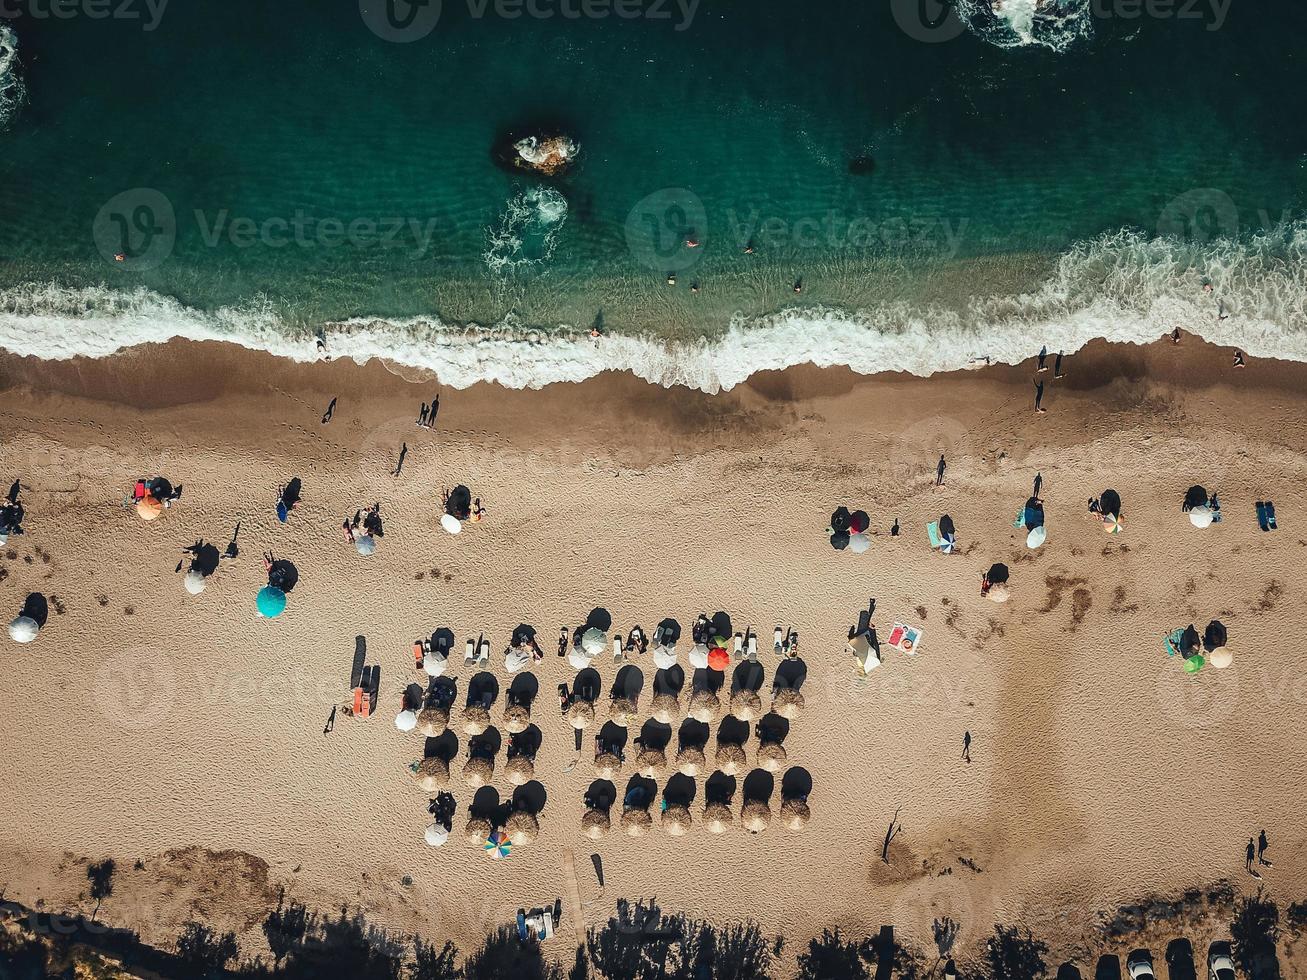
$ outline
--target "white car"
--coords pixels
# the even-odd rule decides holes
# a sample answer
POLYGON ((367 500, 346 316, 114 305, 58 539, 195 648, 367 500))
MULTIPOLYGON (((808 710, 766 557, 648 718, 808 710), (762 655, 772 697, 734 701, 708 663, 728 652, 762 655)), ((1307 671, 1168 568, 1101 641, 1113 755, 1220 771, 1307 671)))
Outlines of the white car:
POLYGON ((1151 955, 1147 950, 1139 949, 1130 953, 1127 959, 1127 973, 1129 980, 1156 980, 1151 955))
POLYGON ((1229 942, 1220 941, 1213 943, 1209 949, 1208 963, 1209 969, 1209 980, 1236 980, 1236 976, 1229 942))

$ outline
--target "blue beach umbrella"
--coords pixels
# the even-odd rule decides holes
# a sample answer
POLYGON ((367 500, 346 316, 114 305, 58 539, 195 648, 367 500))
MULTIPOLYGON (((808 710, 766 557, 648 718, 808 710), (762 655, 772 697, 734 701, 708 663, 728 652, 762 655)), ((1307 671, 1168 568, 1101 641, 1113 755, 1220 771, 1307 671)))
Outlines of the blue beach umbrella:
POLYGON ((259 614, 266 618, 276 618, 285 610, 287 600, 285 593, 280 589, 270 586, 266 586, 258 592, 256 601, 259 614))

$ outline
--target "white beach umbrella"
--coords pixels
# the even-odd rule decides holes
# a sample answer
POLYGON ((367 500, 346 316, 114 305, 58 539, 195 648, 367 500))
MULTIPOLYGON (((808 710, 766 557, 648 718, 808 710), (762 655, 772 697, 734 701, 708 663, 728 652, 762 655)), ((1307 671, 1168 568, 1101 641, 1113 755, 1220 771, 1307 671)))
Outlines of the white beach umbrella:
POLYGON ((1227 647, 1220 647, 1211 651, 1208 657, 1209 664, 1217 669, 1225 669, 1231 666, 1233 659, 1232 654, 1227 647))
POLYGON ((439 677, 446 673, 447 665, 447 658, 438 656, 434 655, 425 655, 423 658, 423 668, 430 677, 439 677))
POLYGON ((35 619, 25 615, 21 615, 12 621, 9 627, 9 633, 12 639, 20 643, 28 643, 35 639, 39 631, 39 626, 35 619))
POLYGON ((1191 509, 1188 516, 1191 523, 1195 528, 1204 529, 1208 527, 1213 523, 1214 513, 1210 507, 1204 505, 1191 509))
POLYGON ((206 582, 205 577, 197 570, 193 569, 188 571, 184 579, 184 587, 187 592, 192 595, 198 595, 203 592, 206 586, 206 582))
POLYGON ((426 843, 433 847, 438 847, 444 844, 448 838, 449 833, 444 827, 437 823, 433 823, 424 830, 424 838, 426 843))
POLYGON ((582 648, 573 646, 569 651, 568 656, 569 663, 575 670, 581 670, 589 667, 594 658, 586 653, 582 648))
POLYGON ((864 553, 869 549, 871 544, 870 537, 865 533, 858 533, 850 536, 849 541, 848 550, 856 554, 864 553))
POLYGON ((707 646, 703 644, 696 644, 690 651, 688 655, 688 659, 691 666, 697 669, 707 669, 709 652, 707 646))
POLYGON ((668 669, 677 664, 678 658, 674 649, 662 645, 654 646, 653 653, 653 661, 657 669, 668 669))
POLYGON ((996 603, 1006 603, 1010 598, 1010 592, 1006 583, 999 583, 992 586, 988 594, 988 598, 996 603))
POLYGON ((1046 538, 1046 530, 1044 526, 1040 526, 1033 529, 1028 533, 1026 541, 1027 547, 1031 549, 1038 549, 1044 545, 1046 538))
POLYGON ((514 647, 507 652, 505 660, 505 668, 508 673, 516 673, 532 662, 532 658, 530 654, 525 651, 520 647, 514 647))
POLYGON ((411 731, 417 727, 417 713, 410 709, 404 709, 397 714, 395 718, 395 724, 396 728, 403 732, 411 731))
POLYGON ((607 647, 607 639, 605 633, 597 628, 590 627, 582 634, 581 645, 584 651, 592 657, 602 653, 607 647))
POLYGON ((461 533, 462 527, 462 523, 451 514, 444 514, 440 520, 442 527, 449 533, 455 535, 461 533))
POLYGON ((375 538, 371 535, 361 535, 355 539, 355 545, 358 552, 361 556, 371 556, 375 551, 376 547, 375 538))

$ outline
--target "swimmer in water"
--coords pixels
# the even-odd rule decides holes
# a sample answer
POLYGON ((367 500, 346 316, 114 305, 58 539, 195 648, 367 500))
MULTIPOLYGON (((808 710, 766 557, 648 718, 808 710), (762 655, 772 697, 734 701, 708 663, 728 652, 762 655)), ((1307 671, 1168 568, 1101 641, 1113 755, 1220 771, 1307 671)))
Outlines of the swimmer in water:
POLYGON ((1177 326, 1173 331, 1171 335, 1171 339, 1175 344, 1179 344, 1181 341, 1181 331, 1177 326))
POLYGON ((696 237, 692 236, 686 239, 685 244, 686 247, 691 249, 698 248, 700 244, 696 237))
POLYGON ((801 278, 796 280, 793 286, 793 292, 796 294, 801 294, 803 287, 803 283, 801 278))
POLYGON ((754 254, 755 248, 751 239, 743 248, 743 252, 746 254, 754 254))
POLYGON ((671 273, 669 272, 667 276, 667 285, 675 287, 676 283, 676 277, 675 273, 671 273))
POLYGON ((699 291, 699 284, 696 282, 691 285, 690 290, 692 294, 697 295, 699 291))

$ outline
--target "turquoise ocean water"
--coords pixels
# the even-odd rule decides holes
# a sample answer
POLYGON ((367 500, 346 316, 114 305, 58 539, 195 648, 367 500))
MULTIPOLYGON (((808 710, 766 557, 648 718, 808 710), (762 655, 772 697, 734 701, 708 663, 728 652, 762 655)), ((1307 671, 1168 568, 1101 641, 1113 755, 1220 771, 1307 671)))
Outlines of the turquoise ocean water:
POLYGON ((929 372, 985 356, 1012 361, 1047 345, 1072 349, 1095 337, 1146 341, 1177 325, 1258 354, 1307 359, 1307 140, 1302 38, 1307 14, 1297 3, 1140 5, 1126 0, 1005 0, 998 15, 979 0, 940 12, 934 0, 624 4, 558 0, 453 0, 411 9, 403 0, 156 3, 134 0, 71 3, 72 16, 50 17, 48 0, 9 0, 0 32, 4 124, 0 145, 0 345, 45 356, 106 353, 126 344, 178 335, 225 338, 297 357, 313 357, 316 332, 338 353, 433 367, 454 385, 490 376, 514 385, 583 377, 609 366, 709 389, 736 383, 754 370, 807 360, 929 372), (507 171, 491 155, 506 133, 565 131, 582 146, 578 166, 555 181, 507 171), (597 348, 586 334, 597 320, 608 334, 597 348))

